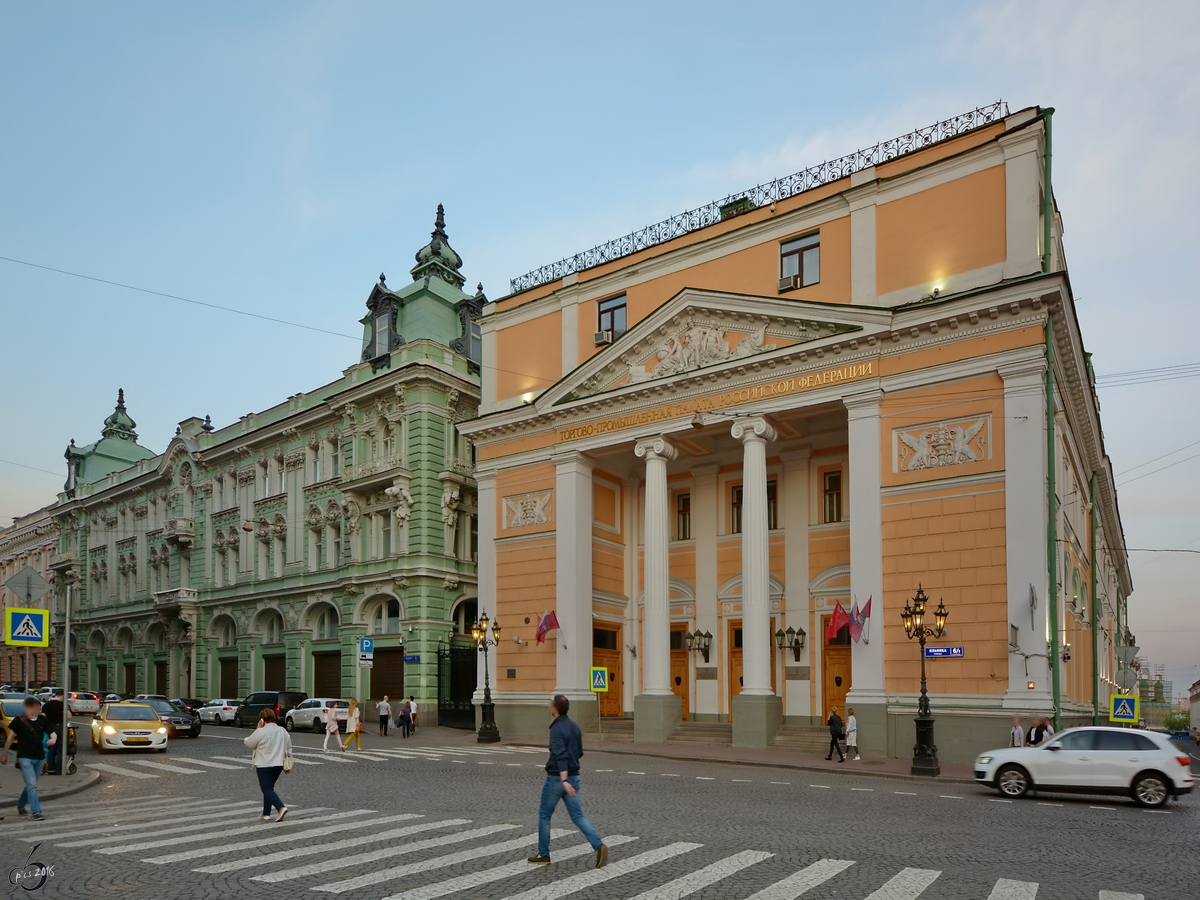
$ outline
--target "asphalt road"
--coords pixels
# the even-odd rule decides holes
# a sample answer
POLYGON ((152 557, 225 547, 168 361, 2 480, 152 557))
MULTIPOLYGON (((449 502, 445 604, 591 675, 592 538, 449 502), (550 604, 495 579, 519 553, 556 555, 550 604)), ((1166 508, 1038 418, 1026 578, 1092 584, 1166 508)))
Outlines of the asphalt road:
POLYGON ((295 734, 298 766, 278 787, 291 812, 283 824, 259 822, 259 793, 241 740, 249 731, 207 727, 201 739, 173 741, 168 753, 95 754, 82 731, 79 763, 100 768, 103 786, 47 805, 40 824, 10 816, 0 826, 1 869, 38 861, 54 869, 40 890, 13 894, 61 898, 118 897, 188 900, 215 898, 470 898, 712 898, 716 900, 783 900, 796 897, 856 900, 980 900, 1180 898, 1200 896, 1199 813, 1195 795, 1151 813, 1124 799, 1044 795, 1013 803, 975 786, 590 753, 584 757, 584 810, 612 846, 609 867, 598 871, 562 807, 555 818, 554 864, 539 868, 523 862, 533 852, 544 751, 502 746, 478 747, 447 731, 423 733, 410 740, 364 735, 367 752, 321 753, 321 736, 295 734))

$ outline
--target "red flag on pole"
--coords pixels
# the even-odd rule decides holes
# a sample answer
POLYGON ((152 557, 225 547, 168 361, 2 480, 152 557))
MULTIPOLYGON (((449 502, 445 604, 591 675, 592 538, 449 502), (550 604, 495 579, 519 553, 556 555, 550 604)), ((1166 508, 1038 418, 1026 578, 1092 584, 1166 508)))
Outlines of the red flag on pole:
POLYGON ((556 615, 554 611, 551 611, 544 616, 540 620, 536 630, 536 643, 539 644, 543 643, 548 632, 552 630, 556 630, 560 628, 556 615))
MULTIPOLYGON (((868 600, 859 613, 857 627, 857 634, 855 630, 852 626, 852 636, 855 642, 858 642, 865 626, 871 614, 872 601, 873 597, 869 597, 868 600)), ((869 641, 869 630, 868 636, 865 640, 869 641)))
POLYGON ((836 605, 828 627, 826 631, 826 641, 833 640, 836 636, 839 630, 850 623, 850 618, 847 612, 839 601, 836 605))

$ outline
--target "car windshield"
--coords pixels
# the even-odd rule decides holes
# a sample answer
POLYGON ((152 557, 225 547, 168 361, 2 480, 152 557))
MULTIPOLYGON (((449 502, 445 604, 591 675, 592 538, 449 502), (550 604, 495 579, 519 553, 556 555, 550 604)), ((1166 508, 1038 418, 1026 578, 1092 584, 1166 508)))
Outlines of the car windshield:
POLYGON ((178 707, 166 700, 148 700, 145 702, 160 714, 177 714, 183 712, 178 707))
POLYGON ((3 713, 6 718, 14 718, 23 714, 23 701, 19 700, 3 700, 3 713))
POLYGON ((129 706, 127 707, 116 707, 110 708, 108 718, 113 719, 127 721, 150 721, 157 720, 158 716, 154 709, 147 706, 129 706))

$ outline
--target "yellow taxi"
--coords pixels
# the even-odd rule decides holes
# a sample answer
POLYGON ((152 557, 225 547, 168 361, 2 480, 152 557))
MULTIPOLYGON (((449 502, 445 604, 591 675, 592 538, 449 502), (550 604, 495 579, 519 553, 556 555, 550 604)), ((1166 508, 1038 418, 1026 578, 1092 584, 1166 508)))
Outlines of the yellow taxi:
POLYGON ((167 751, 168 729, 154 708, 148 704, 137 702, 106 703, 93 719, 91 725, 92 746, 101 753, 121 749, 154 749, 160 752, 167 751))

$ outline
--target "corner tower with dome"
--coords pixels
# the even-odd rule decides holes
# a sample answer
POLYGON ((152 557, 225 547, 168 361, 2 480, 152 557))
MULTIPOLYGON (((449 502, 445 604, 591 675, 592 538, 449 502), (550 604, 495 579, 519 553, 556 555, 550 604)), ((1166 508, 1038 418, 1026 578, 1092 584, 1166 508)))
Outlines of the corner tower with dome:
POLYGON ((291 689, 317 697, 355 697, 361 701, 416 695, 424 721, 473 726, 470 698, 475 685, 475 651, 467 636, 476 611, 477 510, 473 447, 459 432, 459 423, 476 415, 480 394, 479 318, 485 301, 482 289, 464 292, 463 259, 450 246, 441 205, 428 243, 418 251, 409 283, 393 290, 382 273, 367 297, 362 350, 337 379, 224 425, 196 416, 185 418, 160 454, 141 446, 122 390, 96 444, 67 448, 69 479, 50 513, 59 533, 52 571, 76 584, 73 626, 75 684, 97 690, 177 696, 246 698, 252 692, 291 689), (359 639, 374 639, 373 666, 359 667, 359 639))

